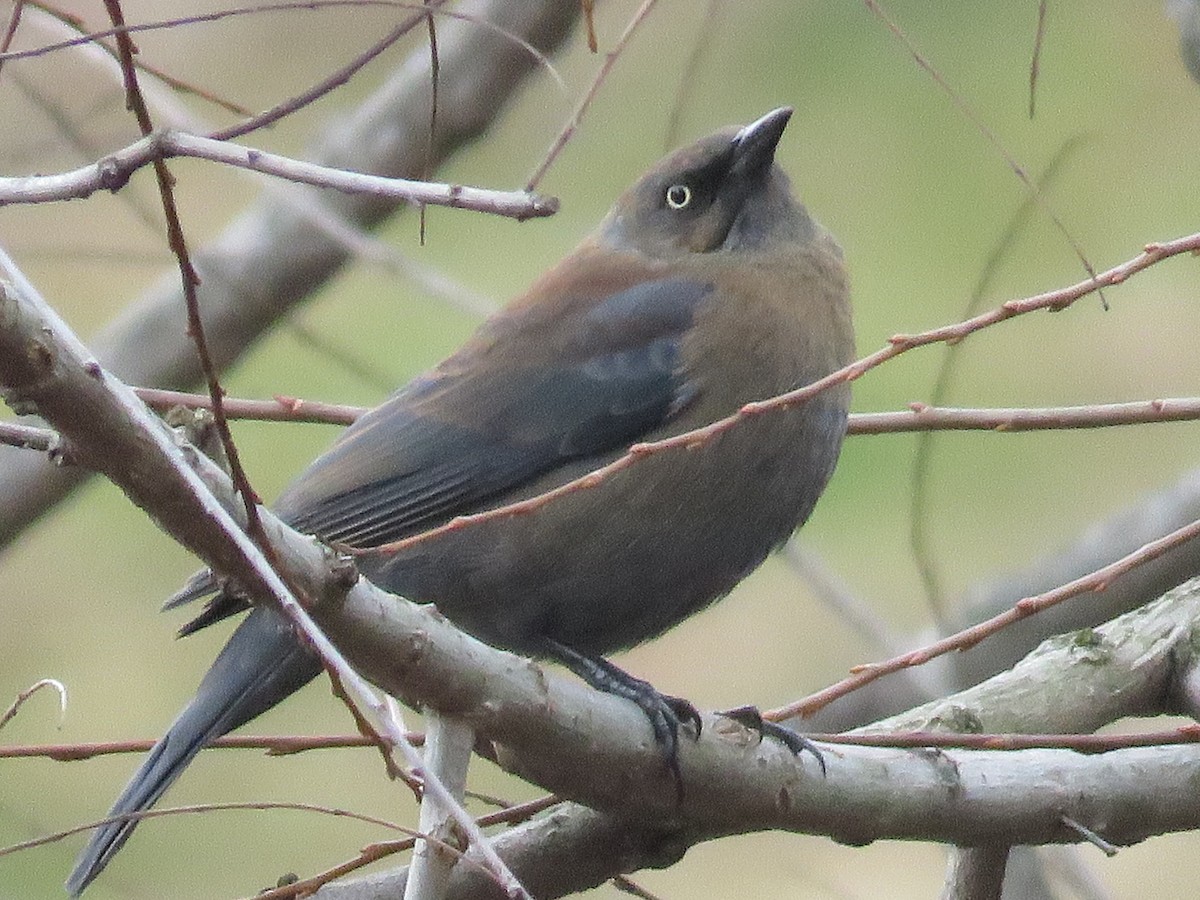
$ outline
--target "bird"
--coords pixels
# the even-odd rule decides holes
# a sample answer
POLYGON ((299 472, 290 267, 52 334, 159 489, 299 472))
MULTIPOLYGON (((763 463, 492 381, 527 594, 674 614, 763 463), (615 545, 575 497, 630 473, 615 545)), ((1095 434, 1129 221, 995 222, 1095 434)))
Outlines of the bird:
MULTIPOLYGON (((460 517, 542 494, 625 455, 631 445, 676 436, 731 415, 744 406, 812 383, 849 364, 855 355, 848 278, 840 245, 795 196, 774 154, 794 110, 783 106, 742 127, 728 127, 669 154, 622 194, 595 230, 439 365, 409 383, 354 423, 284 491, 272 508, 290 526, 343 546, 378 549, 460 517)), ((651 639, 727 594, 808 518, 834 471, 847 426, 849 383, 837 382, 801 404, 746 418, 694 448, 648 454, 590 487, 561 494, 530 515, 486 519, 384 552, 358 552, 359 572, 378 586, 415 602, 432 603, 457 627, 497 648, 563 664, 593 686, 638 703, 671 760, 681 725, 698 731, 699 716, 688 702, 664 695, 607 660, 607 655, 651 639)), ((276 608, 252 603, 210 571, 197 574, 166 606, 212 597, 182 635, 249 608, 186 706, 114 803, 112 817, 152 806, 206 744, 273 707, 319 674, 321 664, 276 608)), ((66 884, 77 897, 120 850, 138 823, 128 818, 97 828, 66 884)))

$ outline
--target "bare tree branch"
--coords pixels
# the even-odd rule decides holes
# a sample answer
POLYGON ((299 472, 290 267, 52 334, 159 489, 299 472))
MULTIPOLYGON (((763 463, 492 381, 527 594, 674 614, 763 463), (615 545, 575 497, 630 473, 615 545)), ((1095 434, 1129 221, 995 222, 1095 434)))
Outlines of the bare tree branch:
POLYGON ((349 194, 363 194, 414 204, 439 205, 511 217, 519 220, 550 215, 557 211, 557 201, 521 191, 496 191, 460 185, 375 176, 290 158, 249 147, 169 129, 156 132, 89 165, 62 174, 0 177, 0 205, 41 203, 85 198, 101 190, 119 191, 136 170, 157 161, 178 157, 191 157, 267 174, 302 184, 333 189, 349 194))
POLYGON ((1010 849, 1007 845, 987 845, 980 847, 959 850, 951 854, 944 888, 941 896, 942 900, 1001 900, 1005 871, 1010 849))

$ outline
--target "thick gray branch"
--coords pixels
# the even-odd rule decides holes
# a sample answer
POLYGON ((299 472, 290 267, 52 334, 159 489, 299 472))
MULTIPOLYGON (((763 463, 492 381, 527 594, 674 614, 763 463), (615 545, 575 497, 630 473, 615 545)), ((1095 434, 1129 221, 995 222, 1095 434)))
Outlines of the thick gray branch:
POLYGON ((1193 580, 1149 604, 1095 629, 1084 629, 1048 639, 1012 668, 952 696, 935 700, 861 729, 867 732, 925 730, 970 733, 1089 733, 1123 717, 1178 713, 1190 674, 1193 636, 1200 618, 1200 589, 1193 580))
POLYGON ((948 867, 946 881, 941 900, 999 900, 1002 894, 1004 879, 1010 848, 1003 845, 987 845, 963 850, 951 856, 948 867))

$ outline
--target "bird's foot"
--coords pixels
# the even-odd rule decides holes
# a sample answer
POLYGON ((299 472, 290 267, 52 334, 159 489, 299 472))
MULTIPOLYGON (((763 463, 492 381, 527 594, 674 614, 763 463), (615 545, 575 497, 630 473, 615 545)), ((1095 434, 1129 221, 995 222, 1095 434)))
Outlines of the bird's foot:
POLYGON ((650 722, 656 742, 662 753, 665 765, 676 785, 677 801, 683 802, 683 783, 678 754, 680 728, 685 725, 694 740, 699 738, 701 730, 701 716, 688 700, 660 693, 649 683, 631 675, 602 657, 583 654, 557 642, 547 641, 548 653, 594 688, 632 701, 640 707, 650 722))
POLYGON ((806 751, 812 754, 820 767, 823 777, 828 773, 824 755, 815 743, 797 732, 770 721, 765 720, 757 707, 748 705, 720 712, 719 715, 737 722, 743 726, 759 733, 760 737, 770 737, 787 747, 796 757, 806 751))

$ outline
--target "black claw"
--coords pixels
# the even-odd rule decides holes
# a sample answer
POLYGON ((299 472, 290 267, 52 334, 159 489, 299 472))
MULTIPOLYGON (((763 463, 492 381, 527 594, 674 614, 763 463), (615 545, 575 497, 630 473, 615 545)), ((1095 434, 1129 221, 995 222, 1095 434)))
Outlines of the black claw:
POLYGON ((737 722, 747 728, 758 732, 761 738, 770 737, 781 743, 797 757, 806 751, 812 754, 820 767, 823 777, 827 775, 827 768, 823 753, 815 743, 799 733, 772 722, 763 719, 760 711, 755 706, 742 706, 718 714, 737 722))
POLYGON ((693 731, 698 738, 699 730, 699 714, 691 704, 681 699, 661 694, 646 682, 631 677, 631 683, 626 686, 635 688, 634 693, 621 693, 640 707, 649 719, 656 741, 662 753, 665 768, 669 772, 676 787, 676 801, 681 805, 684 795, 683 780, 678 755, 680 726, 686 722, 691 724, 693 731))
POLYGON ((701 716, 691 703, 684 699, 662 694, 647 682, 630 675, 602 657, 585 655, 557 642, 546 640, 547 654, 562 663, 594 688, 632 701, 641 709, 649 720, 657 744, 661 750, 665 767, 675 783, 677 802, 682 803, 684 792, 678 753, 680 728, 685 725, 694 740, 698 739, 701 731, 701 716))
MULTIPOLYGON (((694 705, 685 699, 668 695, 658 694, 659 698, 668 706, 679 724, 687 724, 694 740, 698 740, 702 730, 702 717, 694 705)), ((645 685, 653 690, 649 684, 645 685)))

